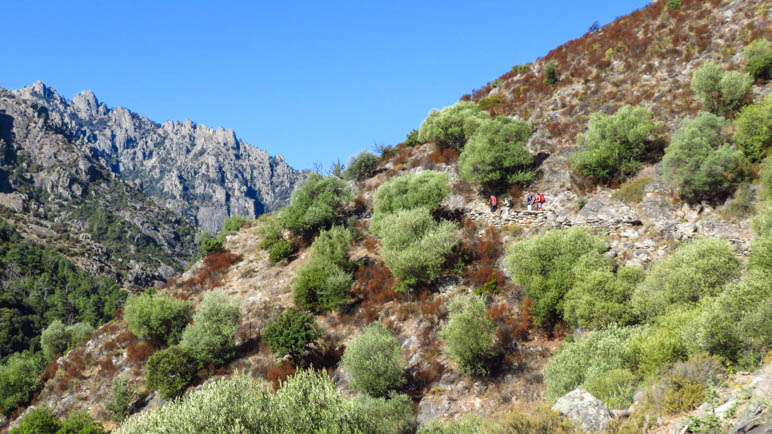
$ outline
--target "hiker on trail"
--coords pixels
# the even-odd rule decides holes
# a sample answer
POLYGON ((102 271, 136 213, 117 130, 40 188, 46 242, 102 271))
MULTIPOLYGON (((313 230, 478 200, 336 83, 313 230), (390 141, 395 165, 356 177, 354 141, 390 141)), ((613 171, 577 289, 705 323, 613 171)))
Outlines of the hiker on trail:
POLYGON ((489 206, 490 204, 491 213, 495 213, 497 205, 497 200, 495 196, 493 195, 491 195, 489 199, 489 206))
POLYGON ((534 204, 535 198, 535 194, 534 196, 531 192, 527 192, 526 199, 527 207, 528 211, 532 211, 532 205, 534 204))
POLYGON ((508 197, 505 200, 505 215, 508 217, 510 214, 513 204, 512 200, 508 197))
POLYGON ((536 196, 535 200, 536 204, 536 210, 538 211, 542 211, 542 207, 543 205, 546 201, 544 196, 543 193, 537 193, 536 196))

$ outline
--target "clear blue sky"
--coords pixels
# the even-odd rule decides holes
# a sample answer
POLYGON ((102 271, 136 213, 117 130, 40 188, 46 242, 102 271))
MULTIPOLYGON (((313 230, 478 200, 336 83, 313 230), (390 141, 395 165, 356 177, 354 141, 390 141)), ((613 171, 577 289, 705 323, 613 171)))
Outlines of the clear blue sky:
POLYGON ((252 1, 48 1, 4 0, 0 29, 3 51, 0 55, 0 86, 13 90, 41 80, 69 99, 83 89, 90 89, 109 107, 124 106, 157 122, 189 119, 213 127, 221 126, 235 130, 238 137, 273 154, 282 154, 295 168, 309 168, 317 161, 327 166, 338 157, 344 164, 351 155, 377 144, 394 144, 403 140, 407 132, 418 126, 430 109, 451 105, 462 95, 498 77, 514 65, 533 61, 561 43, 581 36, 596 19, 602 25, 649 3, 645 0, 465 1, 252 1))

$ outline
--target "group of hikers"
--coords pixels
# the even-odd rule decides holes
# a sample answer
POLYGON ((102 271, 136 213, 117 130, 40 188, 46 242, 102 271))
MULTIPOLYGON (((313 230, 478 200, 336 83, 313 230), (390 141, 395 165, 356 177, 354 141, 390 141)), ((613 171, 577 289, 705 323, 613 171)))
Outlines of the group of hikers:
MULTIPOLYGON (((546 201, 543 193, 526 192, 526 196, 525 200, 528 211, 542 211, 542 206, 546 201)), ((504 202, 504 215, 508 217, 513 206, 513 202, 510 198, 506 198, 504 202)), ((491 213, 495 213, 498 206, 498 201, 495 195, 490 195, 489 202, 491 213)))

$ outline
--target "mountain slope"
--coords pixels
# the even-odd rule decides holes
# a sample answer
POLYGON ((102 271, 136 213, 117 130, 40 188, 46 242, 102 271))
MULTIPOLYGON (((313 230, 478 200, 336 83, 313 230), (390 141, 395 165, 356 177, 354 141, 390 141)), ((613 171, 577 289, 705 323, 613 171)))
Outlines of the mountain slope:
POLYGON ((129 181, 160 205, 211 232, 216 232, 229 215, 240 215, 253 218, 265 212, 276 210, 286 203, 295 184, 304 178, 304 173, 294 170, 279 156, 275 157, 238 139, 233 131, 220 128, 216 130, 186 120, 185 123, 168 121, 161 126, 120 106, 112 109, 99 102, 91 91, 84 91, 69 101, 57 94, 55 90, 37 81, 33 86, 10 92, 20 100, 44 110, 49 124, 67 134, 75 145, 92 152, 110 170, 123 179, 129 181))

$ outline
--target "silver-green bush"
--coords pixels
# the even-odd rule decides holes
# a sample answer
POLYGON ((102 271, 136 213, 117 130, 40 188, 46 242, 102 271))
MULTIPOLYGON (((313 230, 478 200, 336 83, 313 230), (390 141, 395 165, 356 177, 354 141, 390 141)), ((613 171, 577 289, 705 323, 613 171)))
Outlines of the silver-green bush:
POLYGON ((238 302, 228 297, 220 291, 214 291, 204 296, 193 317, 193 323, 188 325, 183 331, 180 345, 189 349, 194 357, 201 363, 219 365, 225 362, 232 356, 235 345, 235 335, 239 325, 241 315, 238 302))
POLYGON ((398 280, 400 289, 406 289, 420 282, 430 282, 440 276, 445 259, 455 244, 459 231, 454 223, 448 221, 436 222, 427 208, 403 209, 395 214, 386 216, 381 223, 380 230, 382 242, 381 256, 385 264, 398 280))
POLYGON ((384 218, 401 210, 420 208, 426 208, 432 212, 438 209, 440 203, 450 191, 449 177, 446 173, 437 171, 425 171, 418 174, 404 174, 380 186, 374 194, 373 209, 373 214, 370 225, 370 232, 380 237, 382 233, 381 226, 384 218))
POLYGON ((714 239, 696 239, 676 250, 673 255, 655 264, 646 278, 634 291, 631 303, 635 312, 643 319, 650 319, 664 312, 673 305, 695 303, 703 297, 720 293, 724 285, 740 276, 740 263, 732 247, 727 241, 714 239))
POLYGON ((141 294, 128 297, 124 309, 124 317, 131 332, 141 339, 151 339, 171 345, 180 339, 183 330, 192 317, 191 307, 189 302, 158 292, 151 293, 146 292, 141 294))
POLYGON ((406 380, 404 371, 405 363, 405 357, 401 348, 393 333, 379 322, 367 327, 349 343, 342 357, 343 366, 352 378, 351 386, 356 390, 374 396, 385 396, 389 391, 397 388, 404 384, 406 380))
POLYGON ((746 71, 753 77, 757 79, 765 79, 772 78, 772 47, 769 41, 762 38, 753 41, 745 47, 743 52, 746 63, 746 71))
POLYGON ((772 94, 768 94, 762 101, 757 104, 748 105, 741 110, 734 121, 735 129, 734 139, 736 143, 743 151, 748 158, 752 160, 759 160, 763 158, 767 150, 772 144, 772 94))
POLYGON ((525 122, 513 120, 506 117, 500 117, 496 119, 483 122, 469 140, 459 157, 458 166, 459 174, 464 181, 480 183, 489 185, 505 183, 514 184, 526 184, 535 178, 536 172, 531 166, 534 158, 525 147, 526 142, 533 132, 533 128, 525 122))
POLYGON ((492 359, 496 356, 494 339, 496 327, 492 321, 488 319, 485 303, 481 297, 456 297, 449 306, 449 318, 447 323, 438 334, 445 343, 445 350, 453 360, 457 362, 462 371, 471 375, 486 375, 490 373, 492 359))
POLYGON ((435 142, 443 147, 461 150, 467 141, 481 124, 483 121, 491 119, 489 113, 479 109, 476 103, 469 101, 461 101, 452 106, 440 110, 432 110, 419 128, 418 138, 419 142, 435 142))
POLYGON ((58 354, 63 354, 69 349, 86 339, 93 333, 94 327, 87 323, 77 323, 66 327, 60 320, 54 320, 41 334, 40 343, 45 359, 50 361, 58 354))
POLYGON ((753 80, 748 74, 735 71, 723 72, 714 62, 707 62, 693 72, 691 86, 697 96, 703 100, 706 109, 713 113, 728 114, 737 108, 749 91, 753 80))

